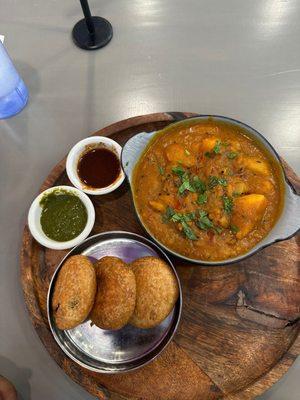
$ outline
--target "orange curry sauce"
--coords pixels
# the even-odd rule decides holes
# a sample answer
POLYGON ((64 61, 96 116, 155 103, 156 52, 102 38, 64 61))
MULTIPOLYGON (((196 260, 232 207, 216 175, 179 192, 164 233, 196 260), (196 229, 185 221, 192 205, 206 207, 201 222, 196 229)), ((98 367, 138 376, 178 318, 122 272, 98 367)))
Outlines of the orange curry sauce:
POLYGON ((283 199, 283 187, 280 169, 276 161, 263 149, 261 145, 236 126, 209 119, 189 127, 169 127, 167 131, 157 135, 144 152, 134 171, 133 190, 135 204, 142 221, 148 231, 160 242, 172 250, 190 258, 211 261, 223 260, 243 254, 264 238, 274 225, 281 211, 283 199))

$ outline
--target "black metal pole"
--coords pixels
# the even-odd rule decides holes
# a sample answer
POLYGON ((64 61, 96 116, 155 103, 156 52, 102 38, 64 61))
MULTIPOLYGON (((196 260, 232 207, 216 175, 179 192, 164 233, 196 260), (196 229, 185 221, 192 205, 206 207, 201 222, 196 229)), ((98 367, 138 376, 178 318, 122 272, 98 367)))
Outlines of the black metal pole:
POLYGON ((80 1, 85 18, 87 27, 91 35, 95 33, 95 29, 91 14, 88 2, 86 1, 88 0, 80 0, 80 1))
POLYGON ((94 50, 103 47, 109 43, 112 38, 113 34, 113 30, 111 25, 109 21, 101 17, 96 16, 92 16, 89 7, 88 0, 80 0, 80 2, 83 12, 85 18, 77 22, 74 27, 72 33, 73 40, 75 44, 79 47, 83 49, 90 50, 94 50))

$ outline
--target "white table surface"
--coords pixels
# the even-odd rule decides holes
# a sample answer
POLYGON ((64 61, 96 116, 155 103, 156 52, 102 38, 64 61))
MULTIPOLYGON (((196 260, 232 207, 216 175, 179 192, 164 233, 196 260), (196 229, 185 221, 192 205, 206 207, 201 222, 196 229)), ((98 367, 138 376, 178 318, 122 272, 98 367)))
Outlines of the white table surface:
MULTIPOLYGON (((1 239, 0 244, 0 372, 14 382, 22 400, 60 400, 64 399, 87 400, 93 398, 67 377, 51 358, 39 340, 29 320, 23 299, 19 278, 19 253, 22 230, 28 208, 39 187, 53 165, 62 158, 76 141, 109 124, 128 117, 160 111, 190 111, 230 116, 246 122, 262 132, 296 171, 300 172, 300 1, 294 0, 118 0, 89 0, 93 13, 110 19, 114 29, 113 41, 105 48, 91 53, 74 47, 69 33, 81 14, 78 0, 0 0, 0 34, 4 34, 6 46, 30 90, 30 102, 24 111, 12 119, 0 121, 0 184, 1 189, 0 212, 1 239)), ((286 400, 298 400, 300 391, 299 377, 300 365, 299 358, 286 375, 259 399, 286 400)))

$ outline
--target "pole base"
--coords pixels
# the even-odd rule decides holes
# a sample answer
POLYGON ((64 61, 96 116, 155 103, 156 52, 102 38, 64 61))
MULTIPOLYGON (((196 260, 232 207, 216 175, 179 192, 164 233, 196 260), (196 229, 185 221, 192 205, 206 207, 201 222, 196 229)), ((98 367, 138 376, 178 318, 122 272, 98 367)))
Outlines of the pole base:
POLYGON ((79 47, 86 50, 95 50, 101 48, 105 46, 109 43, 113 36, 113 31, 112 26, 109 21, 101 17, 93 16, 92 19, 94 24, 95 30, 95 34, 90 34, 87 27, 85 19, 78 21, 75 25, 72 32, 72 37, 75 44, 79 47))

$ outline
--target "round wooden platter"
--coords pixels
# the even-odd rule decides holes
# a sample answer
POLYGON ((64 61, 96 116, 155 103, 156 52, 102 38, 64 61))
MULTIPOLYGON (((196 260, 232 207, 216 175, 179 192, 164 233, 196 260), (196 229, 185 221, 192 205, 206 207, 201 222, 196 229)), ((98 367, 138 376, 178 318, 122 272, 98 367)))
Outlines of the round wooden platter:
MULTIPOLYGON (((179 260, 173 259, 182 283, 184 303, 181 323, 173 341, 155 361, 137 371, 116 375, 108 375, 93 373, 77 365, 62 352, 52 337, 47 320, 46 299, 49 282, 57 265, 67 251, 57 251, 45 249, 34 240, 25 225, 21 255, 21 279, 26 303, 33 325, 48 352, 71 378, 99 399, 187 400, 224 399, 236 400, 251 399, 266 390, 284 374, 300 352, 299 326, 300 304, 299 265, 299 236, 276 244, 239 263, 222 267, 209 267, 187 264, 179 260)), ((116 192, 108 195, 91 197, 96 209, 96 221, 92 234, 113 230, 123 230, 144 234, 135 216, 129 188, 125 182, 116 192)), ((159 113, 127 119, 100 130, 97 134, 110 136, 122 145, 132 136, 140 132, 160 129, 172 122, 193 115, 189 113, 159 113)), ((66 175, 64 159, 54 167, 42 186, 41 190, 60 184, 70 184, 66 175)), ((300 191, 300 181, 289 167, 284 163, 287 176, 296 189, 300 191)))

